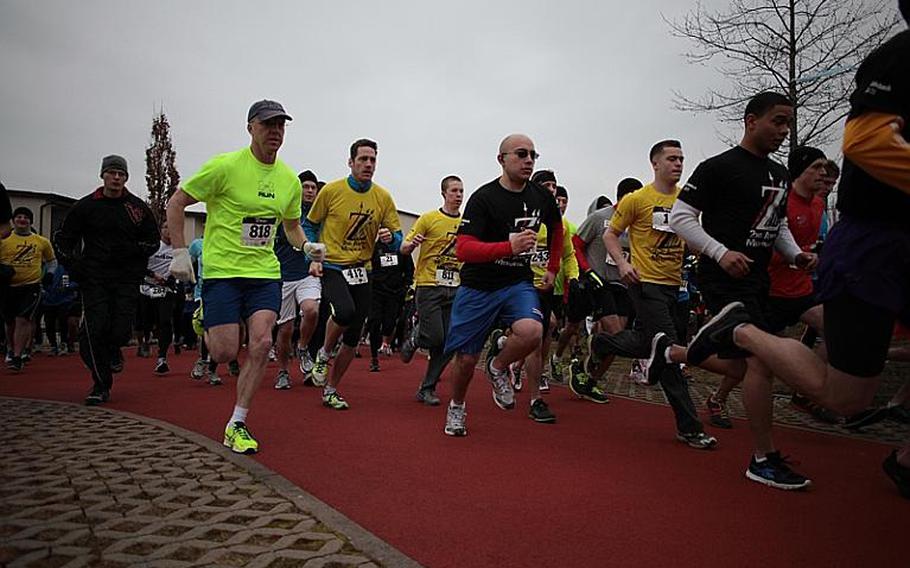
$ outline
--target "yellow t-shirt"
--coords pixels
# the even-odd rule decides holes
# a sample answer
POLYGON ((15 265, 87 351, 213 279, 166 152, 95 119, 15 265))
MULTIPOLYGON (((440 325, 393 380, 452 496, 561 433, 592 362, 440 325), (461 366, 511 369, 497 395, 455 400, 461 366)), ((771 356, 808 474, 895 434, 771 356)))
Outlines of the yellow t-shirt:
POLYGON ((206 279, 223 278, 247 278, 280 279, 281 275, 279 263, 274 253, 273 245, 278 223, 285 219, 299 219, 301 214, 301 185, 294 171, 280 160, 268 165, 260 162, 248 147, 241 150, 216 156, 203 165, 182 187, 185 192, 197 200, 206 203, 207 220, 203 242, 203 261, 206 279))
POLYGON ((631 250, 632 264, 637 270, 643 282, 671 285, 679 285, 681 281, 681 274, 684 251, 684 243, 669 226, 669 215, 680 189, 675 187, 673 193, 666 195, 657 191, 651 183, 624 197, 620 202, 610 222, 610 228, 620 232, 628 229, 631 250))
MULTIPOLYGON (((542 224, 538 232, 536 247, 532 254, 530 263, 534 279, 534 284, 537 289, 541 287, 543 277, 546 272, 549 260, 549 252, 547 242, 547 230, 546 225, 542 224)), ((562 256, 559 273, 569 279, 579 278, 579 268, 575 257, 573 244, 569 235, 568 221, 562 218, 564 235, 562 256)))
POLYGON ((455 238, 461 219, 460 215, 452 216, 438 209, 423 214, 419 217, 408 233, 404 240, 411 241, 416 234, 421 234, 426 238, 419 247, 419 255, 415 270, 415 286, 454 286, 459 285, 457 275, 461 265, 457 260, 455 252, 455 238))
POLYGON ((374 182, 366 192, 358 192, 350 187, 346 177, 329 183, 320 191, 307 216, 309 221, 320 225, 319 242, 326 244, 326 262, 337 265, 346 266, 368 263, 372 256, 379 228, 385 228, 394 233, 401 230, 400 222, 395 204, 389 192, 374 182))
POLYGON ((9 237, 0 241, 0 263, 10 266, 16 271, 10 282, 11 288, 39 283, 42 277, 42 263, 51 261, 55 258, 52 246, 48 239, 36 234, 21 236, 13 232, 9 237))

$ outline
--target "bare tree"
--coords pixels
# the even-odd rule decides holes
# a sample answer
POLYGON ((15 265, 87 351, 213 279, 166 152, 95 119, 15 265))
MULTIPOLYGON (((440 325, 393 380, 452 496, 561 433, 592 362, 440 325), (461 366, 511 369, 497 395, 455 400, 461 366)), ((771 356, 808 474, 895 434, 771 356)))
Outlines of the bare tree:
POLYGON ((760 91, 773 89, 790 97, 795 110, 791 127, 790 150, 801 144, 825 146, 835 141, 841 123, 848 113, 855 71, 861 60, 890 37, 902 21, 896 9, 894 0, 731 0, 729 8, 722 12, 709 11, 700 3, 680 21, 667 21, 674 35, 694 43, 692 50, 684 54, 691 63, 704 64, 710 61, 730 83, 724 89, 714 89, 694 98, 675 91, 675 105, 678 110, 690 112, 712 112, 726 122, 741 121, 745 102, 760 91))
POLYGON ((160 226, 165 220, 165 213, 167 202, 178 186, 180 177, 175 165, 176 154, 170 136, 170 125, 162 109, 153 119, 151 134, 151 141, 146 150, 146 182, 148 193, 148 202, 157 219, 160 226))

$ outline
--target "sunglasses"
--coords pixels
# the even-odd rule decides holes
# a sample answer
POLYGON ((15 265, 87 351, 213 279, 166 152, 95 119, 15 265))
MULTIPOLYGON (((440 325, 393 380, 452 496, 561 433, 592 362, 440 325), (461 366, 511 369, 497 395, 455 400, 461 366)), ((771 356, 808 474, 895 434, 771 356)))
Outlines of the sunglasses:
POLYGON ((519 149, 511 152, 503 152, 503 155, 508 154, 512 154, 516 155, 519 159, 523 160, 530 156, 532 160, 536 160, 541 156, 536 151, 532 150, 523 149, 519 149))

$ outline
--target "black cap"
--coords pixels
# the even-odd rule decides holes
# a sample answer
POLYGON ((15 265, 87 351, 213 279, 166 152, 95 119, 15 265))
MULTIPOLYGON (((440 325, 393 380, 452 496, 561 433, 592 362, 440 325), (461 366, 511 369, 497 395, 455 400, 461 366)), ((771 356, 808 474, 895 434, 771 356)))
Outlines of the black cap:
POLYGON ((248 122, 252 122, 253 120, 266 121, 277 116, 281 116, 290 121, 293 118, 287 114, 281 104, 275 101, 269 100, 261 100, 254 103, 250 108, 248 114, 248 122))
POLYGON ((23 214, 29 218, 30 223, 34 223, 34 216, 33 212, 28 208, 23 206, 19 206, 13 211, 12 216, 14 218, 19 215, 23 215, 23 214))
POLYGON ((114 169, 122 171, 128 176, 129 174, 126 159, 118 155, 108 155, 102 159, 101 172, 102 176, 106 171, 114 169))
POLYGON ((620 181, 617 187, 617 201, 621 199, 627 194, 643 187, 642 182, 634 178, 626 178, 620 181))
POLYGON ((567 199, 568 199, 568 194, 566 188, 558 185, 556 189, 556 192, 555 197, 563 197, 567 199))
POLYGON ((827 159, 824 153, 820 150, 816 148, 807 146, 799 146, 790 153, 788 160, 788 170, 791 181, 796 179, 814 162, 819 159, 827 159))
POLYGON ((301 184, 307 181, 309 181, 315 184, 318 184, 318 180, 315 174, 311 170, 307 170, 302 172, 298 175, 299 181, 300 179, 301 184))
POLYGON ((552 170, 540 170, 532 174, 531 181, 537 184, 542 184, 546 182, 551 182, 556 183, 557 181, 555 174, 552 170))

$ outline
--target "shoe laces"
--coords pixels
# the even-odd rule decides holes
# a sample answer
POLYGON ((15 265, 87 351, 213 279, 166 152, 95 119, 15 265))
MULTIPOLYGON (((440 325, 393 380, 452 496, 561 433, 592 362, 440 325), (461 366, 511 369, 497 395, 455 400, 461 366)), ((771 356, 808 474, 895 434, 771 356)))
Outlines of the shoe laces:
POLYGON ((244 423, 235 422, 234 427, 234 435, 236 438, 240 438, 246 441, 251 441, 252 437, 248 429, 244 423))
POLYGON ((454 425, 461 426, 464 424, 466 413, 466 408, 463 406, 451 406, 451 404, 448 408, 448 417, 450 422, 454 425))

